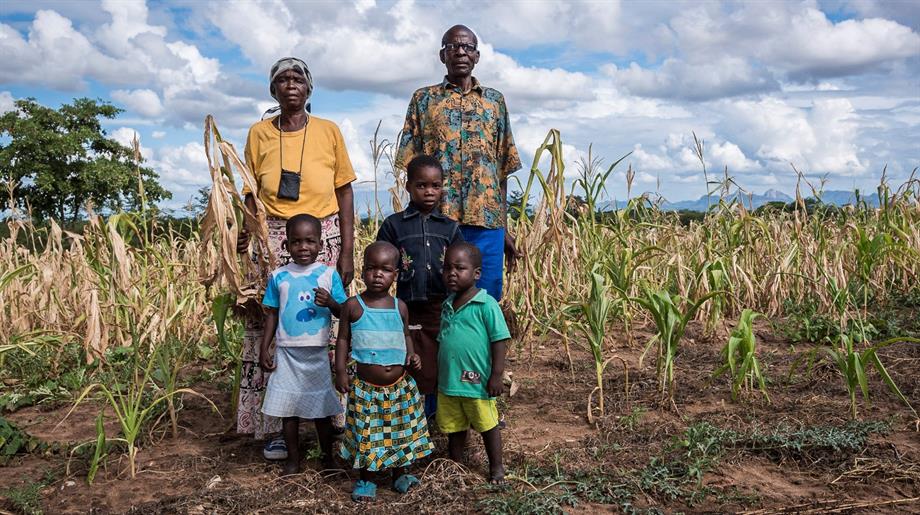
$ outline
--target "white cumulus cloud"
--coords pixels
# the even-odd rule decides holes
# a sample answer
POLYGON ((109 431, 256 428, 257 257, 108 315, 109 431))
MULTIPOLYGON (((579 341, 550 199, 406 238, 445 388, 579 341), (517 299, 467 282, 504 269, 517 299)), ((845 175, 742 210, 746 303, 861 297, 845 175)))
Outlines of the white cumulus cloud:
POLYGON ((861 20, 845 20, 835 24, 828 19, 824 13, 816 9, 809 8, 792 16, 786 31, 766 44, 763 53, 764 59, 781 66, 795 76, 808 77, 834 77, 854 74, 898 60, 920 55, 920 36, 909 28, 891 20, 873 18, 861 20))
POLYGON ((752 149, 757 157, 771 163, 774 168, 788 169, 790 163, 813 172, 846 175, 859 175, 865 171, 865 164, 859 159, 856 139, 858 132, 858 117, 848 99, 823 99, 814 101, 810 109, 791 106, 779 99, 768 98, 757 101, 739 101, 729 102, 724 109, 723 131, 733 134, 742 147, 752 149))
POLYGON ((163 111, 163 106, 157 93, 149 89, 139 89, 135 90, 112 90, 111 95, 114 100, 123 104, 126 108, 146 117, 158 117, 163 111))
POLYGON ((6 113, 6 112, 14 110, 15 106, 15 99, 9 91, 0 91, 0 114, 6 113))

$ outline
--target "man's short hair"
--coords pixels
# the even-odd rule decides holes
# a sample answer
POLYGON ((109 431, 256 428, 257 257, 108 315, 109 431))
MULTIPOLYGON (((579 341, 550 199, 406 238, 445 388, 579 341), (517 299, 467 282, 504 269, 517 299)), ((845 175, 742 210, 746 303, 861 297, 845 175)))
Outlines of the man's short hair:
POLYGON ((409 162, 406 168, 407 174, 406 179, 407 183, 411 182, 422 168, 427 168, 429 167, 438 169, 443 177, 444 171, 442 166, 439 160, 432 156, 425 154, 416 156, 411 160, 409 162))
POLYGON ((453 31, 458 30, 463 30, 470 34, 475 44, 478 45, 478 38, 473 30, 466 26, 461 24, 459 24, 451 27, 443 34, 441 42, 442 46, 446 44, 448 35, 453 31))
POLYGON ((478 268, 482 268, 482 255, 480 249, 473 244, 465 241, 459 241, 461 242, 456 242, 449 246, 446 253, 457 252, 464 252, 471 260, 474 267, 478 268))
POLYGON ((286 236, 289 237, 292 230, 296 225, 303 223, 309 224, 315 227, 318 235, 322 238, 322 225, 319 219, 309 214, 301 213, 293 216, 287 220, 285 228, 286 230, 286 236))
POLYGON ((393 257, 393 263, 398 269, 399 263, 399 251, 392 243, 385 241, 375 241, 366 247, 363 253, 363 260, 366 262, 369 255, 374 252, 388 251, 393 257))

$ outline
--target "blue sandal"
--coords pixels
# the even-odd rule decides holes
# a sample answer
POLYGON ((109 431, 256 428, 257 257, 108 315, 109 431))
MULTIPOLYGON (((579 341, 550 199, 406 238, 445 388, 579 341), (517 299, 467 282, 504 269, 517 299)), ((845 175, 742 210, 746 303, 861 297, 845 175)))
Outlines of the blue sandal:
POLYGON ((403 474, 396 479, 393 484, 393 489, 397 492, 403 494, 407 493, 412 487, 420 484, 420 480, 416 477, 410 474, 403 474))
POLYGON ((376 493, 377 487, 375 483, 369 481, 357 480, 350 498, 355 502, 372 501, 376 500, 376 493))

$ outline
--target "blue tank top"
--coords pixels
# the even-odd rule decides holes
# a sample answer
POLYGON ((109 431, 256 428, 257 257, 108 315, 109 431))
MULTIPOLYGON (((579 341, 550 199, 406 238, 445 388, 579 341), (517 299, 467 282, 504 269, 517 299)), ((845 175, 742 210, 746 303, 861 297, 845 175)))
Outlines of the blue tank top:
POLYGON ((379 365, 404 365, 406 358, 406 345, 404 323, 398 308, 398 299, 394 298, 394 308, 370 308, 364 302, 361 296, 356 297, 363 310, 362 316, 355 322, 351 322, 351 357, 359 363, 379 365))

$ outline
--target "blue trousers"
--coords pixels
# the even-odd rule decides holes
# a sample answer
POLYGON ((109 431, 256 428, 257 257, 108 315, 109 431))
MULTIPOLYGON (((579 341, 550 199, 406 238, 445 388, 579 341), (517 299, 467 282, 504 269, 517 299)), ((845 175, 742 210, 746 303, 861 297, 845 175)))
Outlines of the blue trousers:
POLYGON ((437 409, 437 392, 432 393, 424 395, 424 411, 426 416, 429 420, 433 422, 435 414, 437 409))
POLYGON ((481 252, 483 261, 480 279, 477 283, 477 287, 484 289, 497 300, 501 300, 503 284, 503 273, 505 228, 487 228, 479 226, 461 225, 460 229, 464 240, 477 246, 481 252))

